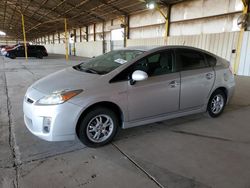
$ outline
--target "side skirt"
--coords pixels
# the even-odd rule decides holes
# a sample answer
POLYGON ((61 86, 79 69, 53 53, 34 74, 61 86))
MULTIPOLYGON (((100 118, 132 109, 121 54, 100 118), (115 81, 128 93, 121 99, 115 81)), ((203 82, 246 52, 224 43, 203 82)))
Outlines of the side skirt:
POLYGON ((205 107, 201 107, 203 108, 194 109, 186 111, 180 111, 176 113, 162 115, 160 116, 156 116, 152 118, 148 119, 143 119, 135 121, 128 122, 124 122, 122 126, 123 129, 125 129, 142 125, 158 122, 171 119, 185 116, 194 114, 201 113, 206 111, 206 109, 205 107))

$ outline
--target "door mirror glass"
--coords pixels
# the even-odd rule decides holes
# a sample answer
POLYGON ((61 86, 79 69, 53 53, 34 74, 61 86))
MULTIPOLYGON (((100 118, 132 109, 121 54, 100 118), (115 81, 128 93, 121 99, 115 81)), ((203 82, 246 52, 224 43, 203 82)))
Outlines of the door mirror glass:
POLYGON ((132 80, 135 81, 143 81, 147 79, 148 78, 148 74, 146 72, 139 70, 137 70, 133 72, 132 76, 132 80))

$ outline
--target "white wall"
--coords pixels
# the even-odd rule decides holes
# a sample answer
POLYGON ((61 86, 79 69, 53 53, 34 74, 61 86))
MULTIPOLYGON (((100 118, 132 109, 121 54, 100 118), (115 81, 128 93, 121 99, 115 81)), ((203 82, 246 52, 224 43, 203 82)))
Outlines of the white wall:
POLYGON ((165 43, 164 38, 162 37, 158 38, 154 38, 140 39, 131 39, 127 40, 127 45, 128 47, 137 46, 155 46, 164 45, 165 43))
POLYGON ((65 54, 65 44, 47 44, 43 45, 46 47, 48 53, 61 54, 65 54))
POLYGON ((192 1, 188 1, 181 3, 176 4, 172 6, 171 13, 170 36, 175 35, 191 35, 209 33, 214 33, 227 32, 238 31, 241 29, 237 25, 237 19, 240 15, 238 12, 243 10, 243 5, 241 0, 194 0, 192 1))
MULTIPOLYGON (((91 57, 101 55, 103 51, 102 50, 102 41, 93 41, 89 42, 79 42, 75 44, 76 49, 76 56, 91 57)), ((44 45, 49 53, 60 54, 65 54, 65 44, 63 43, 59 44, 46 44, 44 45)))
POLYGON ((17 43, 17 41, 7 38, 3 37, 0 37, 0 45, 13 45, 17 43))
MULTIPOLYGON (((163 37, 164 35, 165 28, 164 26, 165 20, 163 16, 156 10, 151 10, 139 14, 135 14, 130 16, 130 39, 134 39, 158 37, 163 37)), ((166 9, 161 10, 166 12, 166 9)))
POLYGON ((101 55, 103 51, 102 44, 103 46, 102 41, 90 41, 92 42, 87 42, 77 43, 75 44, 76 48, 76 54, 77 56, 90 57, 101 55))

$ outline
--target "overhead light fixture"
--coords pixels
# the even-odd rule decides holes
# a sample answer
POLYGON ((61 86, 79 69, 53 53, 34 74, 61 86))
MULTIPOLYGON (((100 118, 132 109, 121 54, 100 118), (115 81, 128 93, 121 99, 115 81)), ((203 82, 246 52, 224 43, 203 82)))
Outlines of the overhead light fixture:
POLYGON ((155 9, 156 5, 155 1, 148 1, 146 4, 146 6, 147 8, 153 10, 151 9, 155 9))
POLYGON ((0 31, 0 36, 6 36, 6 33, 2 31, 0 31))

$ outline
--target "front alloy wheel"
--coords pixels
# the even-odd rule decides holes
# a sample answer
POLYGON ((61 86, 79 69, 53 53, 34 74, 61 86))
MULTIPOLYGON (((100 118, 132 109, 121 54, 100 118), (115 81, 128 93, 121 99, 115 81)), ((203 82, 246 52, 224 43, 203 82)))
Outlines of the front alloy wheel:
POLYGON ((108 139, 112 133, 114 128, 114 124, 112 119, 110 116, 103 114, 99 115, 98 115, 91 119, 87 126, 87 131, 86 129, 88 139, 95 143, 99 143, 104 141, 108 139))
POLYGON ((78 131, 78 136, 81 141, 81 142, 90 147, 97 147, 102 146, 112 141, 117 131, 117 129, 119 122, 117 117, 115 113, 107 108, 103 108, 99 107, 101 108, 96 108, 86 114, 82 121, 78 131))

